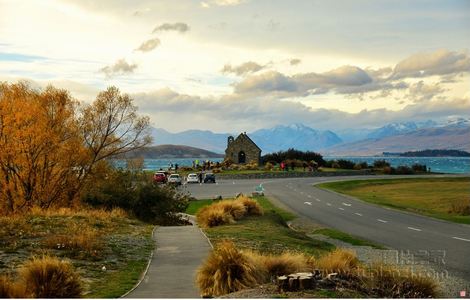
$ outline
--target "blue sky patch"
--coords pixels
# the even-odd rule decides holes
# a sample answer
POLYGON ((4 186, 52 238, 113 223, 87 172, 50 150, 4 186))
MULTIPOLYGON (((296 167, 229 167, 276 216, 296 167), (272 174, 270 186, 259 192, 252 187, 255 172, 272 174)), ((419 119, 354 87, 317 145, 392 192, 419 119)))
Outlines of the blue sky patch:
POLYGON ((30 55, 26 55, 17 53, 14 53, 0 52, 0 61, 15 61, 26 62, 30 62, 47 59, 46 57, 30 55))

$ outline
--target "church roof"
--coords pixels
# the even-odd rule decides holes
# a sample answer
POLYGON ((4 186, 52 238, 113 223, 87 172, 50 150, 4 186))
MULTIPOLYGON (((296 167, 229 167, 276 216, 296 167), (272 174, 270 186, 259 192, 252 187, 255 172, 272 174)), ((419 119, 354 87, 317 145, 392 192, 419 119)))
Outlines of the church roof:
POLYGON ((256 143, 245 133, 241 133, 235 140, 235 141, 242 137, 244 137, 254 146, 260 151, 262 151, 262 149, 258 147, 256 143))

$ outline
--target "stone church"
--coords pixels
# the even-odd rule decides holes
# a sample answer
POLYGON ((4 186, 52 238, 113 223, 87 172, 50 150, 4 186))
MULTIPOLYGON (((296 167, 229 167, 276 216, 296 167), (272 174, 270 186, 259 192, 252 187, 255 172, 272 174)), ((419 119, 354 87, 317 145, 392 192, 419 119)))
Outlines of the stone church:
POLYGON ((252 162, 260 163, 261 157, 261 150, 248 136, 245 131, 239 135, 235 140, 233 136, 228 136, 227 148, 225 151, 225 160, 229 159, 238 164, 244 164, 252 162))

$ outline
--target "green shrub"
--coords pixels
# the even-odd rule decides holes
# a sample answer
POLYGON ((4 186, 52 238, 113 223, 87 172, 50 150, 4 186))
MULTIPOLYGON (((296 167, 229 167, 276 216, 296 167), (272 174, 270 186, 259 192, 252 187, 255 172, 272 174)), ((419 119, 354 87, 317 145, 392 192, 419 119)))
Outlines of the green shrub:
POLYGON ((390 163, 382 159, 383 160, 375 160, 373 164, 374 168, 377 168, 381 169, 386 167, 390 167, 390 163))
POLYGON ((94 184, 90 184, 82 196, 82 200, 86 203, 96 207, 102 207, 109 209, 118 207, 127 211, 143 221, 163 225, 174 225, 183 224, 184 220, 176 213, 184 212, 189 203, 190 198, 189 194, 179 193, 175 187, 159 185, 154 184, 151 178, 142 173, 138 173, 120 170, 109 170, 105 173, 103 172, 101 177, 95 179, 94 184))

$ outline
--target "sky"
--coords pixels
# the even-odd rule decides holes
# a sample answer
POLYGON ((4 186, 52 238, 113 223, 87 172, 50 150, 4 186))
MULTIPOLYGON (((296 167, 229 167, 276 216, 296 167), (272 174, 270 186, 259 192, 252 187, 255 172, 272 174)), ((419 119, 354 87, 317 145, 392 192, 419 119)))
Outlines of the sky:
POLYGON ((74 97, 84 102, 92 102, 99 92, 112 85, 133 97, 140 113, 149 116, 153 126, 176 132, 191 129, 210 130, 216 132, 244 132, 284 124, 301 123, 317 129, 341 130, 378 127, 393 122, 434 120, 440 122, 460 117, 470 118, 470 1, 394 0, 321 1, 241 0, 180 0, 176 1, 130 0, 44 0, 40 1, 0 0, 0 81, 14 82, 26 80, 39 89, 49 84, 69 90, 74 97))

